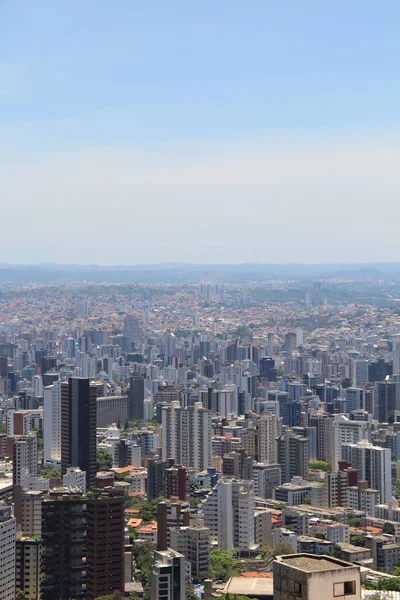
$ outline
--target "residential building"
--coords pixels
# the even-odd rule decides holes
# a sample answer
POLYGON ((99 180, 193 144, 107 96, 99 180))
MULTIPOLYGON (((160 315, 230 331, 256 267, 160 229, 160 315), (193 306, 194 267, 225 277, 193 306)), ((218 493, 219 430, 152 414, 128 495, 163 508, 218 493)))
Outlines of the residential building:
POLYGON ((151 568, 151 600, 186 600, 185 572, 185 557, 181 554, 171 549, 154 551, 151 568))
POLYGON ((24 594, 24 600, 38 600, 40 597, 41 568, 42 545, 40 538, 22 536, 17 539, 16 544, 16 558, 15 587, 16 593, 20 592, 24 594))
POLYGON ((1 502, 0 505, 0 589, 0 596, 1 600, 15 600, 15 579, 16 557, 16 519, 11 516, 11 507, 8 506, 1 502))

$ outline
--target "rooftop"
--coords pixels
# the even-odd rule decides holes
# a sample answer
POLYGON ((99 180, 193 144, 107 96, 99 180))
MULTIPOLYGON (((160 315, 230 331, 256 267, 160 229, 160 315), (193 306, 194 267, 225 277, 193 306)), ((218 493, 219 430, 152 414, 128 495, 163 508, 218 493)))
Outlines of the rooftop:
POLYGON ((353 565, 347 562, 325 556, 320 556, 309 554, 298 554, 296 555, 287 555, 279 557, 279 561, 297 569, 310 573, 320 571, 336 570, 346 568, 353 567, 353 565))

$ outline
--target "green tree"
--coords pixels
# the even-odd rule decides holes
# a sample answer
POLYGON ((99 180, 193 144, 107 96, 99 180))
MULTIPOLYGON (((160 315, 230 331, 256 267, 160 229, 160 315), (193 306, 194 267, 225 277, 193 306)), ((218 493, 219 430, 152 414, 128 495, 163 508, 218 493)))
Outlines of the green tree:
POLYGON ((53 467, 49 465, 41 468, 39 472, 40 476, 45 479, 56 478, 61 478, 61 472, 53 467))
POLYGON ((393 524, 389 522, 385 522, 383 526, 383 533, 389 534, 391 535, 395 535, 395 528, 393 524))
POLYGON ((272 554, 276 557, 277 556, 296 553, 295 552, 290 544, 286 542, 280 542, 276 544, 272 550, 272 554))
POLYGON ((349 519, 349 525, 350 527, 354 527, 356 528, 361 527, 362 523, 362 519, 360 518, 353 518, 349 519))
POLYGON ((108 452, 104 449, 99 449, 96 454, 97 470, 100 471, 109 471, 112 469, 113 465, 113 459, 110 453, 108 452))
POLYGON ((366 537, 365 535, 354 535, 350 536, 350 543, 355 546, 361 547, 365 547, 366 537))
POLYGON ((309 463, 309 467, 310 469, 321 470, 330 473, 331 471, 331 466, 329 462, 322 460, 314 460, 309 463))
POLYGON ((142 584, 145 589, 146 585, 150 586, 151 578, 151 561, 153 553, 155 549, 155 545, 149 542, 145 542, 147 543, 142 544, 137 543, 133 545, 133 556, 138 572, 138 577, 142 584))
POLYGON ((231 577, 237 574, 238 572, 237 564, 235 560, 229 552, 219 549, 215 549, 210 552, 210 566, 211 576, 214 581, 227 581, 231 577))

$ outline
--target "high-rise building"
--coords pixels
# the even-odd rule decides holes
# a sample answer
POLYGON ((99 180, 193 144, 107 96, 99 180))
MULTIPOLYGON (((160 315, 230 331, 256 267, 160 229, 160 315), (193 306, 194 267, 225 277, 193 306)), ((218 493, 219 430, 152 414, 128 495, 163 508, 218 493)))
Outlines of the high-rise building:
POLYGON ((381 423, 386 422, 391 415, 393 415, 394 411, 400 409, 400 384, 394 381, 386 380, 384 381, 376 382, 374 390, 374 417, 378 419, 381 423))
POLYGON ((274 464, 254 463, 253 468, 254 492, 256 497, 259 497, 269 499, 273 497, 273 490, 277 487, 281 485, 281 466, 278 464, 274 464))
POLYGON ((151 570, 151 600, 185 600, 186 596, 185 575, 185 557, 181 554, 171 549, 160 551, 155 551, 153 556, 151 570))
POLYGON ((276 440, 279 433, 279 419, 276 415, 269 411, 265 411, 260 417, 259 428, 259 462, 267 464, 276 464, 277 454, 276 456, 277 449, 276 440))
POLYGON ((350 387, 345 389, 346 399, 346 412, 349 413, 364 408, 364 396, 365 392, 364 389, 357 387, 350 387))
POLYGON ((16 560, 15 587, 16 593, 21 592, 25 600, 37 600, 40 596, 41 568, 41 563, 42 547, 41 540, 33 537, 22 536, 17 539, 16 544, 16 560))
POLYGON ((135 375, 130 378, 129 400, 128 411, 128 415, 130 420, 137 420, 135 419, 143 420, 144 416, 144 400, 145 396, 144 383, 144 377, 142 376, 135 375))
POLYGON ((97 427, 107 427, 113 424, 119 424, 123 427, 128 419, 128 396, 122 396, 118 395, 112 396, 97 397, 96 403, 97 405, 97 427))
POLYGON ((169 533, 170 541, 170 548, 184 555, 186 560, 190 565, 191 576, 196 579, 203 579, 209 572, 210 542, 210 530, 206 527, 192 527, 179 527, 171 528, 169 533))
POLYGON ((201 402, 196 402, 188 408, 181 408, 178 402, 173 402, 168 406, 162 408, 162 458, 165 463, 169 459, 174 459, 176 463, 188 467, 192 467, 199 471, 203 471, 212 465, 211 458, 212 416, 211 412, 204 408, 201 402))
POLYGON ((356 387, 361 385, 368 381, 368 375, 369 361, 365 359, 355 359, 353 365, 353 385, 356 387))
POLYGON ((308 438, 293 434, 293 430, 287 429, 282 436, 277 439, 277 463, 281 465, 282 483, 290 482, 294 476, 300 476, 304 479, 307 479, 308 473, 308 438))
POLYGON ((332 463, 333 458, 332 453, 333 444, 332 443, 332 417, 326 413, 315 413, 311 415, 310 424, 312 427, 316 427, 317 447, 317 459, 332 463))
POLYGON ((124 592, 124 493, 116 488, 106 488, 101 491, 96 491, 87 501, 87 599, 94 599, 102 595, 110 595, 117 591, 124 592))
POLYGON ((87 378, 76 377, 62 383, 61 398, 61 471, 64 476, 69 467, 77 467, 86 472, 87 482, 87 489, 93 487, 97 468, 96 463, 96 408, 97 386, 87 378))
POLYGON ((368 481, 369 488, 375 489, 379 491, 381 504, 391 501, 392 497, 391 455, 390 449, 378 447, 367 441, 361 441, 355 444, 350 443, 342 444, 342 459, 349 463, 353 468, 358 470, 360 480, 368 481))
POLYGON ((160 456, 156 455, 157 456, 152 457, 147 460, 147 497, 148 501, 152 501, 159 496, 163 489, 163 482, 164 464, 160 456))
POLYGON ((63 487, 60 491, 54 490, 42 502, 42 540, 43 544, 42 563, 41 600, 54 600, 58 598, 86 598, 86 553, 87 539, 86 500, 82 495, 67 493, 63 487))
POLYGON ((44 462, 50 461, 61 462, 61 382, 57 380, 54 384, 44 388, 44 402, 43 425, 43 431, 44 445, 43 452, 44 462))
POLYGON ((245 552, 255 548, 254 535, 254 481, 239 481, 230 479, 228 480, 219 480, 204 502, 203 506, 205 526, 210 529, 211 540, 217 543, 219 548, 229 551, 236 547, 245 552))
POLYGON ((351 420, 343 414, 340 415, 335 415, 331 422, 332 444, 332 460, 331 464, 333 472, 337 470, 339 462, 342 457, 342 453, 341 448, 344 443, 356 443, 362 440, 371 441, 371 430, 372 426, 370 421, 361 421, 351 420))
POLYGON ((164 470, 164 494, 165 498, 177 497, 181 500, 185 501, 189 495, 189 489, 188 472, 186 467, 181 465, 179 466, 173 466, 164 470))
POLYGON ((0 502, 0 598, 3 600, 15 600, 15 571, 16 539, 16 522, 15 518, 11 516, 11 508, 0 502))
POLYGON ((37 438, 36 433, 30 433, 29 435, 23 436, 16 436, 12 438, 13 444, 13 485, 21 485, 22 478, 26 468, 30 476, 37 476, 38 461, 37 446, 37 438))

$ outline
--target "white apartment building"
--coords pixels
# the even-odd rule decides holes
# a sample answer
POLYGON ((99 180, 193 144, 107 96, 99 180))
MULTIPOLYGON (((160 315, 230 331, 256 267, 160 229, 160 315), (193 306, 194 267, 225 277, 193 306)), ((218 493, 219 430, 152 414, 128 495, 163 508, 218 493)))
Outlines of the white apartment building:
POLYGON ((56 381, 52 385, 44 387, 44 403, 43 420, 44 462, 61 461, 61 381, 56 381))
POLYGON ((267 464, 276 464, 277 460, 277 446, 276 442, 279 432, 279 420, 277 416, 271 412, 267 411, 264 411, 260 418, 259 427, 259 462, 267 464))
POLYGON ((356 444, 363 440, 371 441, 371 435, 372 425, 371 421, 354 421, 349 419, 345 414, 335 415, 332 421, 332 442, 333 446, 332 451, 332 471, 337 471, 339 462, 342 458, 341 451, 342 444, 356 444))
POLYGON ((231 550, 238 547, 243 553, 255 548, 254 533, 254 486, 252 481, 241 481, 229 479, 230 480, 220 480, 203 503, 204 519, 205 526, 209 528, 212 542, 216 543, 220 549, 231 550))
POLYGON ((0 503, 0 592, 0 596, 1 600, 15 600, 15 573, 16 541, 16 521, 14 517, 11 517, 11 509, 12 508, 0 503))

